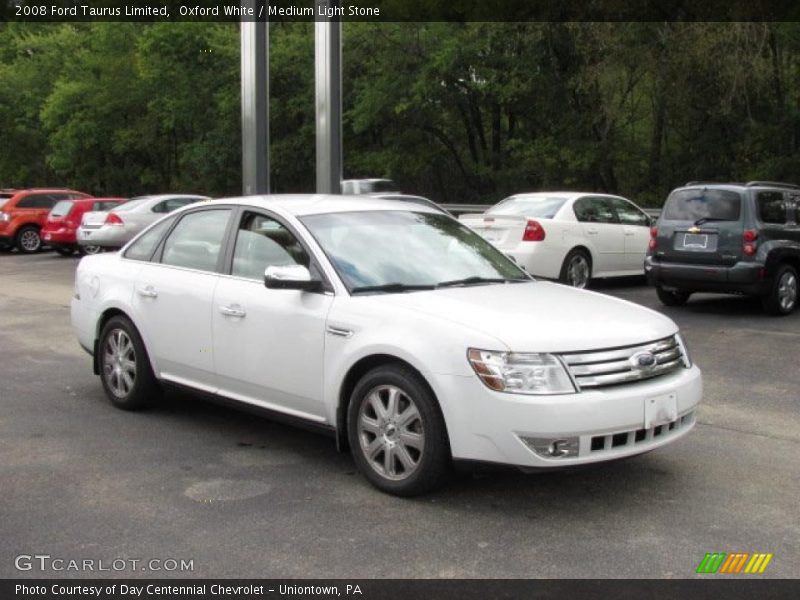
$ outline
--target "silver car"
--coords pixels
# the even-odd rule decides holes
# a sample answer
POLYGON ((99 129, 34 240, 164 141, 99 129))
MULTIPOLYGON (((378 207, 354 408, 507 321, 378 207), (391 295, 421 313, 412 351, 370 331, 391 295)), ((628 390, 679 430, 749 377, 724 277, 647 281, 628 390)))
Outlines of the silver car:
POLYGON ((95 211, 85 213, 77 233, 77 243, 82 246, 99 246, 105 248, 120 248, 146 227, 168 213, 192 203, 211 199, 207 196, 164 194, 133 198, 132 200, 109 211, 95 211))

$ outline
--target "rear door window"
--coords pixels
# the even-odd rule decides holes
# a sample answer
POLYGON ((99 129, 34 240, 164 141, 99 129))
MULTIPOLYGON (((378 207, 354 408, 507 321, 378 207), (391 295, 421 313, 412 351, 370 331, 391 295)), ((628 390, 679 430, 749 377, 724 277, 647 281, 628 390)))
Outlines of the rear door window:
POLYGON ((182 217, 165 241, 161 260, 162 264, 205 271, 216 271, 228 220, 231 213, 230 209, 213 209, 189 213, 182 217))
POLYGON ((150 261, 156 247, 163 236, 175 220, 174 216, 163 220, 152 227, 129 246, 124 255, 127 259, 146 261, 150 261))
POLYGON ((611 202, 611 199, 598 197, 584 197, 575 201, 573 205, 573 210, 578 221, 588 223, 619 223, 611 202))
POLYGON ((739 221, 741 212, 741 195, 737 192, 726 190, 697 188, 678 190, 672 192, 666 201, 662 216, 664 220, 688 221, 695 222, 702 220, 709 221, 739 221))
POLYGON ((757 193, 756 201, 759 218, 763 223, 774 224, 785 224, 787 221, 787 216, 786 203, 782 192, 774 191, 763 191, 757 193))

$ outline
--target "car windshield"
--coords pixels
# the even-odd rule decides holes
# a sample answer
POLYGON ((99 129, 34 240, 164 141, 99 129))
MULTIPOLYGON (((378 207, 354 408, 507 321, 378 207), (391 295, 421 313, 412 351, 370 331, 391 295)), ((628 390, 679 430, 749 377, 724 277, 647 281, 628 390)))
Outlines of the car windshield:
POLYGON ((51 211, 51 216, 58 217, 62 217, 68 214, 73 205, 73 201, 62 200, 62 201, 57 202, 51 211))
POLYGON ((473 285, 508 281, 530 280, 528 276, 508 258, 478 235, 449 216, 439 213, 403 211, 363 211, 359 212, 334 213, 305 216, 300 219, 320 244, 351 293, 384 287, 373 291, 398 292, 447 285, 473 285))
POLYGON ((502 201, 485 212, 491 214, 521 216, 543 218, 553 218, 566 201, 565 197, 532 195, 530 196, 515 196, 502 201))
POLYGON ((146 199, 142 198, 143 199, 133 199, 113 208, 113 212, 126 212, 134 209, 144 203, 146 199))
POLYGON ((699 188, 674 191, 668 198, 664 207, 662 218, 666 220, 675 220, 696 222, 701 221, 738 221, 740 217, 741 196, 737 192, 726 190, 699 188))

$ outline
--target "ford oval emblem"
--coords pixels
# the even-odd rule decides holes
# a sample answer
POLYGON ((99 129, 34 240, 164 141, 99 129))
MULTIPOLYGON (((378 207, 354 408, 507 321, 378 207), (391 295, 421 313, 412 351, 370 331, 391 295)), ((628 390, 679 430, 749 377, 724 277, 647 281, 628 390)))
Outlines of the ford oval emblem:
POLYGON ((656 357, 650 352, 644 351, 635 354, 630 358, 630 362, 633 368, 641 370, 651 369, 656 366, 656 357))

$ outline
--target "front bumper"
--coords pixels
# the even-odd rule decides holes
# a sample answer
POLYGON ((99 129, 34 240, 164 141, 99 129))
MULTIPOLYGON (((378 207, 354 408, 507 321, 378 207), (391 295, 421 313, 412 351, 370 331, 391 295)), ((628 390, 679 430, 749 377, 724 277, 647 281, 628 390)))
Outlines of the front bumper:
POLYGON ((650 255, 645 258, 645 272, 649 285, 701 292, 738 293, 753 295, 763 295, 770 290, 770 281, 766 276, 762 263, 739 262, 732 266, 702 265, 666 262, 654 260, 650 255))
POLYGON ((591 390, 574 394, 547 396, 525 396, 490 391, 475 377, 453 376, 439 380, 444 389, 437 390, 438 397, 446 400, 442 404, 454 459, 509 464, 525 469, 551 469, 605 461, 643 453, 673 442, 689 432, 695 424, 695 411, 702 397, 702 376, 699 369, 694 366, 664 376, 636 383, 591 390), (645 402, 673 394, 676 398, 677 418, 671 423, 645 428, 645 402), (533 439, 578 438, 578 456, 560 457, 545 457, 538 453, 525 441, 533 439))

